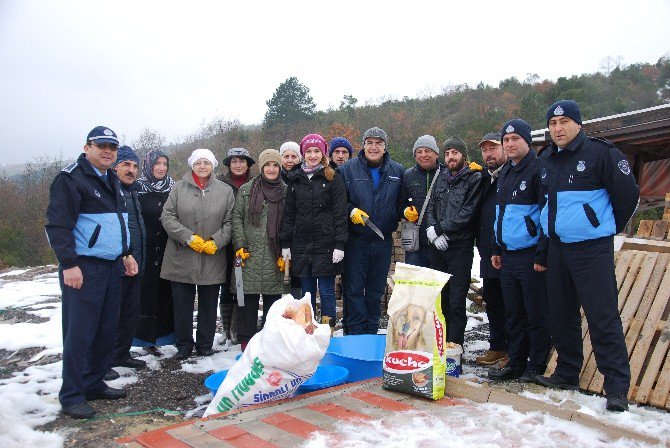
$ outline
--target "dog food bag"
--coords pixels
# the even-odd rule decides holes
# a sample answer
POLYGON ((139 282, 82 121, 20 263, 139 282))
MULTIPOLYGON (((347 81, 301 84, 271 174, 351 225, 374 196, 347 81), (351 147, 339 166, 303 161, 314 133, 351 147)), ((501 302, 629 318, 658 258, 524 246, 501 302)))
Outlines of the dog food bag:
POLYGON ((385 354, 383 364, 383 388, 437 400, 444 396, 446 355, 445 350, 445 321, 441 307, 441 290, 451 275, 435 270, 397 262, 393 278, 395 285, 387 307, 389 316, 385 354))
POLYGON ((331 333, 329 325, 315 323, 309 293, 304 298, 297 300, 290 295, 285 296, 275 302, 269 309, 264 328, 252 337, 239 360, 228 372, 217 393, 205 412, 204 417, 238 408, 281 399, 292 396, 296 389, 313 375, 329 344, 331 333))

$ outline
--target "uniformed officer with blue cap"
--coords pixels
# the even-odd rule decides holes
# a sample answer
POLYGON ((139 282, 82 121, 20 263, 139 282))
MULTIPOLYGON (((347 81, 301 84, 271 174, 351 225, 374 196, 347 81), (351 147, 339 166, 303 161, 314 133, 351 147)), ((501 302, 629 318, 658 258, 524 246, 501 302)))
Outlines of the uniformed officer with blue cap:
POLYGON ((546 117, 552 142, 540 155, 540 179, 548 201, 541 212, 541 224, 549 239, 547 281, 552 340, 558 353, 558 363, 555 371, 550 377, 536 376, 537 381, 549 387, 577 390, 579 383, 579 377, 583 362, 583 353, 580 306, 583 308, 598 369, 604 376, 604 387, 607 397, 607 409, 611 411, 627 411, 627 396, 630 384, 630 366, 618 306, 618 295, 614 267, 613 235, 623 230, 634 213, 639 200, 639 190, 627 159, 612 143, 604 139, 588 137, 582 129, 582 119, 578 104, 571 100, 561 100, 549 107, 546 117))
POLYGON ((127 275, 137 275, 138 267, 129 250, 128 216, 125 199, 117 176, 110 168, 116 160, 119 142, 115 132, 104 126, 96 126, 88 135, 82 153, 76 162, 63 169, 56 177, 51 186, 47 215, 46 234, 59 262, 59 277, 62 294, 63 360, 63 381, 59 396, 63 414, 80 419, 94 417, 95 411, 86 400, 124 398, 126 394, 125 390, 108 387, 103 378, 111 365, 120 309, 121 276, 124 269, 127 275))

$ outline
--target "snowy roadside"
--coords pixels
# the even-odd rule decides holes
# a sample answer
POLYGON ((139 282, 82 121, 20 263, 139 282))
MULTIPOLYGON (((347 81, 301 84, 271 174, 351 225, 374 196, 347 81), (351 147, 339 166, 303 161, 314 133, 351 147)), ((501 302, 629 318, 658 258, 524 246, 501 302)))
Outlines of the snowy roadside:
MULTIPOLYGON (((45 447, 79 446, 75 440, 82 437, 82 427, 90 431, 89 437, 100 443, 108 433, 110 440, 123 434, 96 432, 123 423, 129 415, 152 411, 155 416, 145 422, 146 427, 128 428, 140 431, 170 424, 199 416, 211 398, 201 382, 210 373, 229 368, 239 350, 237 346, 208 358, 194 358, 182 364, 171 359, 176 351, 173 347, 162 347, 160 358, 138 349, 135 355, 148 362, 148 369, 137 372, 131 369, 119 369, 122 377, 109 385, 129 388, 129 399, 113 403, 94 402, 101 415, 101 421, 84 426, 61 416, 57 396, 61 380, 61 313, 60 292, 55 271, 31 277, 23 270, 0 274, 0 403, 0 447, 40 446, 45 447), (157 418, 156 413, 165 414, 165 419, 157 418)), ((382 419, 361 425, 344 424, 340 429, 344 440, 338 440, 338 446, 398 446, 407 447, 442 446, 447 439, 452 446, 605 446, 641 446, 628 441, 606 442, 598 432, 573 422, 568 422, 538 413, 522 414, 505 405, 475 404, 466 410, 455 408, 449 420, 437 420, 421 414, 409 414, 401 422, 382 419), (401 444, 394 438, 403 435, 401 444)), ((520 385, 512 382, 501 385, 506 390, 549 403, 562 404, 601 420, 670 442, 670 413, 632 404, 630 412, 615 414, 605 411, 605 398, 564 391, 548 391, 538 386, 520 385)), ((488 348, 486 314, 473 308, 469 314, 462 377, 478 381, 486 381, 486 370, 474 364, 474 358, 488 348)), ((326 435, 314 435, 306 444, 310 447, 333 445, 326 435)), ((473 265, 473 275, 478 271, 478 259, 473 265)))

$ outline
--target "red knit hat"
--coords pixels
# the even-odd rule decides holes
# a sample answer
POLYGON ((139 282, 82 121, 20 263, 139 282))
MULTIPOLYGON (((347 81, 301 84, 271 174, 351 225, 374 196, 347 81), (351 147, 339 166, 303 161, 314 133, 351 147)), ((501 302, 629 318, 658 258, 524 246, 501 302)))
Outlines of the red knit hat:
POLYGON ((324 156, 327 156, 327 143, 321 135, 317 134, 307 134, 302 140, 300 144, 300 151, 302 156, 304 157, 306 149, 313 147, 318 147, 324 156))

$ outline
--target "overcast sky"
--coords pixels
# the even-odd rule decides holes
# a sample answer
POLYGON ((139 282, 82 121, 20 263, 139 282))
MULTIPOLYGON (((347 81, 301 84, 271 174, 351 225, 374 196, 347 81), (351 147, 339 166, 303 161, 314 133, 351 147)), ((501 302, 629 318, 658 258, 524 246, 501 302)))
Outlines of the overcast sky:
POLYGON ((548 79, 597 71, 605 57, 622 57, 624 63, 655 62, 670 49, 670 0, 556 1, 411 1, 341 0, 337 2, 116 0, 107 2, 90 0, 74 1, 0 0, 0 164, 22 163, 51 152, 74 158, 81 150, 87 132, 99 123, 111 127, 130 144, 146 128, 154 129, 173 141, 198 130, 201 123, 220 117, 253 124, 262 122, 268 100, 281 82, 294 75, 309 88, 319 111, 338 106, 344 94, 354 95, 360 105, 386 98, 414 97, 440 93, 445 87, 466 83, 475 87, 479 81, 497 86, 498 81, 514 76, 522 80, 532 73, 548 79))

